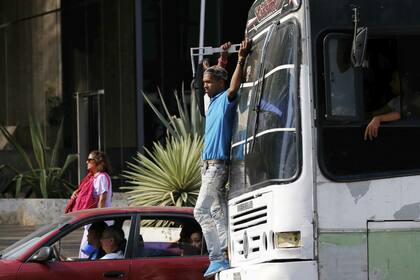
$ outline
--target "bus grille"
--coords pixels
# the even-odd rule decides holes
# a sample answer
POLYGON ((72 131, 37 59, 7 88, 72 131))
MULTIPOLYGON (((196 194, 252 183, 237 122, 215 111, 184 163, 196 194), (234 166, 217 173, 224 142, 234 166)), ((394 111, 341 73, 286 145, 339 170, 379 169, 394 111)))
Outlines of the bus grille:
POLYGON ((232 217, 231 224, 231 228, 233 232, 237 232, 242 230, 251 228, 259 225, 266 224, 267 222, 267 206, 262 206, 256 208, 245 211, 243 213, 237 214, 232 217))

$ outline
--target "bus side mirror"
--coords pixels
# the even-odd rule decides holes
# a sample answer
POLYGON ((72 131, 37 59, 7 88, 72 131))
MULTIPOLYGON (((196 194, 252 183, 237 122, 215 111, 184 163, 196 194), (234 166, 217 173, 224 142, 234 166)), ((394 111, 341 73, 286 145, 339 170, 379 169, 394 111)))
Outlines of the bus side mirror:
POLYGON ((364 61, 365 57, 367 41, 368 30, 367 27, 360 27, 362 28, 358 28, 354 35, 353 40, 351 52, 351 60, 353 67, 361 67, 364 61))

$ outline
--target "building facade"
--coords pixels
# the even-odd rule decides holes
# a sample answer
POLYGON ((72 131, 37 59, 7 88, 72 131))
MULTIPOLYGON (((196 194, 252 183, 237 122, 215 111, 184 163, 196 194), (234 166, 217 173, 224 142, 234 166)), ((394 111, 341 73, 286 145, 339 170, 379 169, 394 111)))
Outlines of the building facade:
MULTIPOLYGON (((61 120, 65 123, 60 151, 63 157, 69 153, 79 153, 80 159, 79 166, 74 166, 69 179, 74 183, 84 174, 84 161, 89 150, 98 149, 104 150, 110 157, 116 187, 122 184, 117 178, 127 163, 144 146, 148 146, 162 134, 159 122, 143 100, 141 92, 154 96, 159 86, 170 105, 173 101, 173 91, 181 88, 182 81, 189 86, 192 77, 189 48, 198 46, 200 18, 200 0, 42 0, 32 1, 18 0, 14 1, 0 0, 0 121, 26 149, 31 150, 28 117, 30 113, 40 122, 47 145, 53 147, 61 120)), ((206 2, 205 45, 217 46, 227 40, 237 43, 243 36, 247 10, 253 1, 246 1, 239 7, 232 1, 215 0, 206 2), (234 16, 227 11, 236 11, 234 16)), ((15 151, 0 139, 0 164, 6 163, 18 167, 22 166, 15 151)))

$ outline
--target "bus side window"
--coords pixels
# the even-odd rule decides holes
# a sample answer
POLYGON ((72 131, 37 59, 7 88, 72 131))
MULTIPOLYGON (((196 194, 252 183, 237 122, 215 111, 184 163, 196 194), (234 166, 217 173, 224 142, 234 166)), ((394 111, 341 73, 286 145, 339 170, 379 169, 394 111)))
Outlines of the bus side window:
POLYGON ((420 85, 418 85, 420 82, 420 73, 409 73, 400 78, 402 79, 401 84, 402 84, 403 96, 402 102, 403 102, 402 108, 404 112, 402 112, 404 119, 413 120, 418 120, 420 117, 420 85))
POLYGON ((420 117, 420 70, 418 66, 417 59, 414 59, 415 55, 420 47, 420 41, 418 36, 407 36, 399 38, 398 51, 401 78, 402 100, 402 115, 403 119, 412 120, 418 120, 420 117))
POLYGON ((336 120, 357 121, 361 119, 360 108, 360 95, 357 88, 360 83, 357 83, 359 69, 351 67, 350 54, 352 39, 350 35, 344 34, 333 34, 335 33, 327 35, 324 41, 324 65, 325 73, 326 107, 325 116, 327 120, 336 120))
POLYGON ((420 124, 417 120, 420 116, 420 71, 413 55, 420 46, 420 37, 416 35, 405 35, 398 36, 383 34, 377 34, 368 40, 367 47, 366 60, 361 68, 348 67, 349 59, 344 50, 350 49, 351 35, 332 33, 322 39, 323 61, 318 62, 324 64, 324 83, 319 84, 320 95, 320 124, 318 132, 319 138, 319 161, 322 172, 330 179, 340 181, 348 181, 372 178, 380 178, 395 174, 418 174, 420 169, 419 155, 416 151, 420 140, 420 124), (376 135, 372 137, 366 137, 367 128, 374 116, 383 115, 396 112, 400 112, 400 119, 390 118, 380 122, 376 135), (324 84, 325 91, 321 92, 324 84))

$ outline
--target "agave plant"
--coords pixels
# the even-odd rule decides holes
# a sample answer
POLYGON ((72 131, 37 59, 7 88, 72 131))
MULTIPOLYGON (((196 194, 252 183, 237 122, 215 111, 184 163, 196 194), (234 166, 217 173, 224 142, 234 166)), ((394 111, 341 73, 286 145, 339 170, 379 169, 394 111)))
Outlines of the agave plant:
POLYGON ((184 87, 182 87, 182 103, 175 91, 175 96, 179 113, 179 118, 170 114, 159 90, 158 92, 166 115, 166 119, 152 103, 149 98, 145 95, 145 99, 151 107, 162 123, 167 129, 168 135, 164 143, 155 142, 152 151, 145 149, 146 155, 139 153, 134 157, 134 163, 128 163, 128 170, 123 172, 123 176, 131 186, 122 187, 122 189, 127 189, 128 199, 131 205, 191 206, 195 205, 201 183, 200 168, 200 157, 203 146, 203 133, 204 121, 199 112, 198 106, 194 94, 191 94, 190 110, 187 110, 187 104, 184 91, 184 87))
POLYGON ((0 166, 0 171, 6 170, 15 174, 7 185, 9 189, 14 186, 15 190, 13 194, 17 197, 21 196, 21 192, 24 187, 29 189, 28 192, 34 192, 37 197, 48 198, 49 196, 58 197, 67 197, 75 187, 70 182, 63 177, 70 164, 77 159, 78 155, 74 154, 68 155, 62 167, 58 167, 58 151, 63 131, 63 121, 61 121, 54 146, 49 155, 42 132, 40 123, 31 116, 29 116, 29 125, 33 154, 35 159, 35 163, 25 150, 8 131, 4 126, 0 125, 0 131, 19 154, 23 162, 26 164, 27 170, 21 171, 9 165, 4 165, 0 166))
POLYGON ((129 171, 124 171, 123 175, 132 186, 122 188, 130 190, 128 199, 131 205, 146 205, 151 206, 155 205, 166 206, 194 206, 196 201, 201 182, 200 171, 199 173, 200 156, 203 144, 202 137, 196 135, 192 138, 188 136, 182 136, 178 138, 172 137, 167 137, 165 146, 159 142, 155 142, 152 153, 145 148, 147 156, 139 153, 134 158, 134 163, 128 163, 129 171))
POLYGON ((177 103, 177 108, 179 113, 179 117, 171 115, 162 96, 160 89, 158 87, 158 92, 160 100, 162 104, 166 117, 157 109, 147 95, 143 93, 144 98, 165 127, 169 135, 176 137, 197 135, 203 136, 204 128, 204 119, 200 114, 196 98, 194 93, 191 94, 190 105, 189 111, 187 108, 187 104, 184 87, 184 84, 182 84, 182 91, 181 93, 182 103, 178 96, 177 91, 173 92, 177 103))

